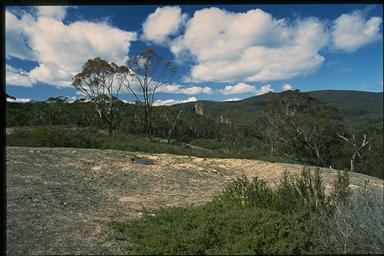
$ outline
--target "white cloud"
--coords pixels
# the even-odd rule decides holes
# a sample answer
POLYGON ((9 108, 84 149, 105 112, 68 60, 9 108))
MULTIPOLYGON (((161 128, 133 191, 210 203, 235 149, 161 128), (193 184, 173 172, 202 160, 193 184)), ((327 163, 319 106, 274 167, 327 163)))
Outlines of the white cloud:
POLYGON ((121 101, 127 104, 135 104, 135 102, 134 101, 130 101, 123 99, 121 101))
POLYGON ((15 68, 9 65, 6 65, 6 85, 20 86, 27 87, 32 87, 32 85, 34 82, 35 81, 31 78, 29 76, 28 72, 24 71, 25 70, 15 68))
POLYGON ((216 8, 207 8, 195 12, 193 17, 187 22, 185 33, 174 40, 171 45, 170 49, 177 57, 182 55, 186 52, 194 57, 197 63, 192 67, 190 76, 184 81, 201 82, 207 81, 224 82, 234 82, 245 81, 249 82, 288 79, 294 77, 307 74, 317 69, 323 62, 325 58, 318 53, 328 42, 328 35, 322 22, 315 18, 309 18, 292 22, 282 19, 273 18, 270 14, 259 9, 251 10, 245 13, 235 13, 216 8))
POLYGON ((38 16, 45 17, 53 18, 59 20, 63 20, 66 15, 66 9, 69 7, 65 6, 38 6, 34 8, 36 8, 38 16))
POLYGON ((282 90, 284 91, 291 90, 294 88, 289 84, 285 84, 282 86, 282 90))
POLYGON ((254 86, 244 83, 240 83, 235 85, 231 85, 225 86, 225 87, 222 91, 221 89, 222 94, 227 95, 235 94, 250 93, 257 95, 261 95, 269 92, 273 92, 274 90, 271 86, 270 84, 264 85, 259 89, 258 89, 254 86))
POLYGON ((166 100, 157 100, 152 104, 155 106, 161 106, 159 105, 168 106, 182 103, 193 102, 197 101, 197 97, 191 97, 185 100, 168 99, 166 100))
MULTIPOLYGON (((132 41, 136 40, 137 36, 135 32, 131 32, 122 30, 104 22, 97 22, 79 21, 68 24, 56 19, 61 16, 53 11, 52 14, 45 13, 46 16, 39 16, 35 18, 30 15, 26 14, 20 19, 10 14, 6 11, 6 15, 11 17, 10 27, 14 23, 20 22, 24 25, 22 28, 17 27, 18 30, 22 29, 22 34, 25 36, 27 45, 35 52, 36 60, 39 64, 29 74, 30 78, 35 82, 41 82, 59 87, 66 87, 70 86, 73 76, 80 71, 83 64, 90 58, 100 57, 123 66, 128 58, 128 52, 132 41)), ((9 53, 7 48, 7 56, 19 57, 24 55, 20 53, 9 53)), ((11 31, 16 29, 9 28, 11 31)))
POLYGON ((29 48, 26 44, 27 38, 23 29, 30 24, 18 18, 10 12, 6 11, 5 13, 6 41, 6 56, 7 58, 11 57, 15 57, 24 60, 35 60, 36 56, 35 52, 29 48))
POLYGON ((184 87, 180 85, 176 84, 167 84, 158 88, 157 92, 169 93, 184 94, 192 95, 201 94, 212 94, 212 88, 208 87, 200 87, 196 86, 188 87, 184 87))
POLYGON ((236 97, 234 98, 229 98, 224 100, 225 102, 232 101, 237 101, 242 100, 240 98, 236 97))
POLYGON ((266 84, 268 85, 263 85, 258 91, 257 89, 256 95, 261 95, 271 92, 275 91, 274 90, 271 86, 270 84, 266 84))
POLYGON ((145 40, 151 41, 155 43, 161 44, 166 42, 169 40, 169 36, 176 34, 185 21, 186 19, 186 15, 181 13, 181 8, 177 6, 167 6, 162 8, 158 7, 153 14, 152 12, 143 24, 143 34, 142 38, 145 40))
POLYGON ((15 99, 7 98, 7 102, 13 102, 22 103, 26 103, 32 101, 28 98, 17 98, 15 99))
POLYGON ((274 18, 271 14, 256 8, 243 13, 230 12, 216 7, 202 9, 195 12, 192 18, 187 21, 185 32, 170 43, 170 50, 176 57, 181 59, 187 56, 192 56, 196 63, 192 66, 190 74, 184 78, 184 82, 226 82, 235 83, 243 81, 248 82, 258 82, 288 79, 309 74, 315 71, 321 66, 325 59, 320 52, 331 45, 335 48, 347 51, 352 51, 376 40, 381 37, 380 28, 382 21, 380 17, 363 18, 363 11, 350 14, 344 14, 334 21, 334 27, 330 29, 328 21, 322 21, 314 17, 300 18, 292 20, 274 18))
POLYGON ((240 83, 235 85, 231 85, 225 86, 225 87, 222 91, 223 94, 226 95, 234 94, 249 93, 256 93, 257 91, 256 87, 249 85, 245 83, 240 83))
POLYGON ((72 103, 78 99, 78 97, 76 96, 69 96, 71 97, 67 97, 67 101, 68 103, 72 103))
POLYGON ((380 32, 380 26, 382 23, 382 17, 372 17, 368 19, 363 18, 363 12, 359 11, 355 11, 350 14, 344 14, 338 17, 334 22, 332 32, 332 45, 334 49, 341 50, 348 52, 353 52, 363 46, 376 41, 380 39, 382 36, 380 32))

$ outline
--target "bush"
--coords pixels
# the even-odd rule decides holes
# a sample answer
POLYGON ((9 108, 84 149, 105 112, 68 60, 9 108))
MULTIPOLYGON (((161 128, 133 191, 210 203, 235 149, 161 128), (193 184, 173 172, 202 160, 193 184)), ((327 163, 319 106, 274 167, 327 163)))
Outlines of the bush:
POLYGON ((99 132, 94 128, 86 128, 78 129, 80 128, 62 127, 49 125, 47 126, 41 126, 33 129, 27 130, 16 130, 14 134, 9 135, 6 137, 6 141, 7 145, 12 146, 23 146, 46 147, 65 147, 88 148, 100 148, 103 142, 107 139, 105 135, 99 132))
POLYGON ((265 181, 261 180, 256 176, 251 182, 244 175, 237 178, 234 182, 230 183, 222 193, 214 200, 217 202, 221 202, 239 205, 249 207, 257 207, 279 211, 284 213, 286 212, 299 211, 305 208, 311 208, 316 209, 329 204, 330 197, 326 198, 324 191, 325 188, 320 175, 320 170, 316 169, 313 175, 308 168, 304 167, 300 175, 290 177, 286 171, 284 173, 279 186, 274 190, 268 186, 265 181))
POLYGON ((319 225, 319 242, 322 247, 326 248, 326 253, 337 254, 384 254, 384 221, 383 214, 384 204, 383 191, 358 190, 352 193, 346 202, 338 202, 335 204, 332 212, 320 211, 317 218, 319 225))
MULTIPOLYGON (((246 176, 241 176, 226 186, 225 190, 206 205, 194 207, 190 206, 158 209, 140 219, 126 223, 112 222, 111 226, 119 233, 119 239, 126 239, 133 243, 129 249, 130 253, 139 254, 280 254, 325 253, 328 248, 324 243, 320 242, 323 238, 318 231, 320 223, 316 213, 320 211, 329 214, 332 196, 325 197, 324 186, 318 169, 312 174, 308 168, 303 168, 301 175, 289 177, 286 171, 277 189, 273 189, 268 186, 265 181, 256 177, 250 181, 246 176)), ((349 179, 343 180, 343 185, 349 184, 349 179)), ((334 185, 340 185, 337 178, 334 185)), ((335 192, 339 192, 336 188, 335 192)), ((340 200, 336 202, 344 202, 340 200)))
POLYGON ((109 224, 120 234, 118 238, 128 240, 134 244, 129 249, 129 253, 138 254, 194 254, 230 254, 300 254, 317 250, 311 240, 312 228, 308 228, 304 220, 308 217, 308 213, 299 213, 288 215, 265 209, 222 206, 210 203, 203 206, 178 208, 163 208, 146 215, 141 219, 127 223, 113 222, 109 224))
POLYGON ((350 182, 350 173, 346 171, 338 171, 336 178, 333 185, 332 198, 335 201, 340 201, 342 202, 347 200, 351 193, 350 186, 349 188, 350 182))
POLYGON ((270 209, 275 209, 276 201, 276 195, 272 189, 268 187, 265 181, 261 180, 256 177, 251 181, 244 175, 242 175, 233 182, 228 185, 225 189, 215 200, 216 203, 231 204, 236 204, 240 206, 251 207, 256 207, 270 209))
POLYGON ((195 207, 189 206, 157 209, 141 218, 126 223, 114 222, 109 223, 119 234, 117 238, 130 241, 129 253, 140 254, 297 254, 308 253, 312 254, 337 253, 382 253, 384 246, 383 234, 384 230, 384 225, 381 211, 383 207, 382 195, 371 192, 349 194, 349 174, 345 172, 339 172, 333 184, 333 190, 331 195, 325 195, 319 168, 313 172, 304 167, 300 175, 290 176, 285 172, 280 184, 274 189, 268 187, 265 181, 256 177, 251 181, 245 176, 240 176, 226 187, 224 191, 207 204, 195 207))

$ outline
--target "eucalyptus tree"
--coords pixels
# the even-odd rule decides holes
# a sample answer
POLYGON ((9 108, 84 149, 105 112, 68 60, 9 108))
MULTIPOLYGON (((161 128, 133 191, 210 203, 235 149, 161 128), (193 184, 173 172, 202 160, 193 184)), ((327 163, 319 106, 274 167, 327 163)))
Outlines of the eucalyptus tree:
POLYGON ((125 79, 125 85, 128 91, 132 93, 136 99, 136 101, 142 103, 144 109, 143 113, 144 129, 146 134, 151 137, 153 132, 152 128, 153 112, 153 105, 156 91, 171 79, 176 72, 176 68, 173 64, 156 53, 154 49, 146 48, 141 54, 131 57, 127 62, 127 66, 131 79, 125 79))
POLYGON ((114 140, 116 136, 116 130, 121 120, 121 110, 123 102, 118 99, 119 94, 121 91, 122 87, 130 73, 126 66, 119 66, 114 63, 108 63, 107 61, 98 57, 93 59, 89 59, 83 66, 81 72, 77 73, 72 81, 72 85, 89 99, 94 106, 98 114, 99 118, 105 122, 108 128, 108 133, 114 140))
POLYGON ((309 164, 313 164, 327 167, 333 165, 341 150, 342 144, 340 139, 337 135, 338 132, 344 131, 343 118, 341 112, 336 108, 322 104, 317 98, 313 98, 308 94, 297 91, 288 91, 280 94, 277 99, 273 100, 266 105, 264 112, 269 128, 265 130, 265 137, 271 140, 271 152, 274 152, 294 160, 309 164))

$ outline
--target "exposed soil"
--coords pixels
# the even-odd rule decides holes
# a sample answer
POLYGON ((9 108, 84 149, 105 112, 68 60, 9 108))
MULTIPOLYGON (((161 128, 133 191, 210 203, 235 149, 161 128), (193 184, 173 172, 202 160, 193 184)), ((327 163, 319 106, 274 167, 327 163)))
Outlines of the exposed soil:
MULTIPOLYGON (((7 195, 7 255, 44 254, 108 254, 124 254, 124 244, 113 239, 113 231, 105 224, 112 220, 125 220, 138 217, 142 214, 144 208, 152 208, 204 203, 222 190, 227 182, 243 173, 248 177, 259 176, 274 185, 279 181, 284 170, 297 174, 302 166, 252 160, 230 159, 214 159, 162 154, 133 153, 121 151, 89 149, 6 147, 7 195), (131 161, 132 156, 153 160, 153 164, 139 164, 131 161)), ((369 179, 369 185, 383 190, 383 181, 372 177, 360 174, 353 174, 352 180, 353 187, 361 186, 365 179, 369 179)), ((323 169, 323 178, 326 183, 332 182, 336 172, 328 169, 323 169)))

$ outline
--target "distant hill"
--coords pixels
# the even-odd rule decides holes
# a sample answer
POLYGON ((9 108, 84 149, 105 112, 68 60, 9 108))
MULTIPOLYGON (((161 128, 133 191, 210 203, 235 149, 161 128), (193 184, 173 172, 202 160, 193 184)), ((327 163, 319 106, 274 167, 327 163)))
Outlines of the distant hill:
MULTIPOLYGON (((307 92, 312 96, 319 99, 324 104, 328 104, 338 108, 344 115, 346 123, 352 127, 360 124, 364 122, 376 121, 383 122, 383 92, 371 92, 340 90, 322 90, 307 92)), ((280 93, 272 93, 247 98, 239 101, 229 102, 201 101, 187 103, 183 103, 192 111, 196 111, 196 106, 204 116, 214 119, 220 119, 220 116, 226 113, 236 118, 244 124, 250 124, 254 121, 253 118, 262 115, 263 108, 267 102, 276 98, 280 93)))
POLYGON ((322 102, 327 103, 338 108, 338 109, 342 111, 345 116, 347 123, 356 124, 360 122, 379 120, 383 121, 383 92, 377 92, 347 91, 324 90, 322 91, 314 91, 309 93, 314 97, 319 98, 322 102))

